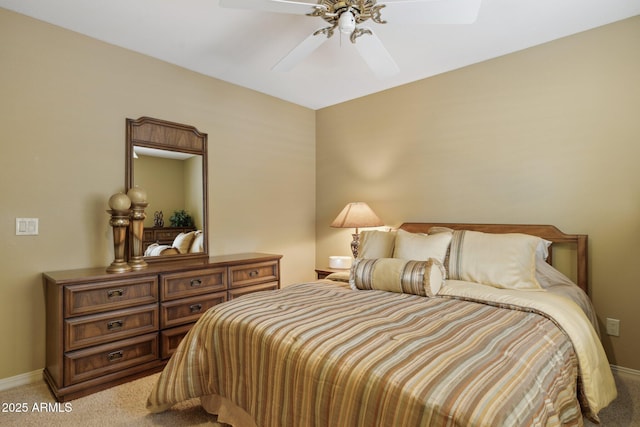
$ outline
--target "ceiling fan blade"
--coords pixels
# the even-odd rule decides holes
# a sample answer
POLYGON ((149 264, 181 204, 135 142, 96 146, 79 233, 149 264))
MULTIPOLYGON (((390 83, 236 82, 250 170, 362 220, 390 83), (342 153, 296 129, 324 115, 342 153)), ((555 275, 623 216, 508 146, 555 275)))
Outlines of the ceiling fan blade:
POLYGON ((282 72, 289 71, 302 61, 325 42, 329 39, 326 34, 322 33, 320 29, 309 36, 293 49, 276 64, 272 68, 273 71, 278 71, 282 72))
POLYGON ((410 24, 473 24, 477 19, 481 3, 481 0, 383 0, 377 4, 383 4, 386 6, 380 10, 382 19, 390 23, 397 24, 401 23, 410 24))
POLYGON ((393 76, 400 71, 398 66, 377 36, 372 32, 369 34, 364 34, 357 39, 355 46, 362 57, 377 77, 381 79, 393 76))
POLYGON ((220 0, 219 5, 224 8, 247 9, 290 14, 304 15, 313 12, 318 4, 287 0, 220 0))

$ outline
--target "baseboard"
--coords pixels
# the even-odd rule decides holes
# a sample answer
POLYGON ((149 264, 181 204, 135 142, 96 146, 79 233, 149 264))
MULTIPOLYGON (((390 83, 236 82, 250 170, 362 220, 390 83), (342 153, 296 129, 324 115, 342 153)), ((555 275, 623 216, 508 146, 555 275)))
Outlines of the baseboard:
POLYGON ((0 391, 2 391, 14 388, 20 386, 32 384, 42 380, 42 369, 34 371, 7 378, 0 379, 0 391))
POLYGON ((640 377, 640 370, 637 370, 623 367, 615 365, 611 365, 612 372, 613 371, 636 376, 640 377))

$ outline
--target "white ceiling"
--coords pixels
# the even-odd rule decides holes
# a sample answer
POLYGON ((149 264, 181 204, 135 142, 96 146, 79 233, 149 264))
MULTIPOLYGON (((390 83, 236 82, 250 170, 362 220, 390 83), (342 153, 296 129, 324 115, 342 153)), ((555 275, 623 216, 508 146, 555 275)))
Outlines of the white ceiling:
POLYGON ((222 8, 218 7, 218 0, 0 0, 0 7, 17 12, 210 76, 280 98, 313 109, 318 109, 462 67, 640 14, 640 0, 483 0, 476 23, 468 25, 419 25, 369 24, 400 67, 401 73, 381 81, 374 76, 346 37, 336 34, 291 71, 285 73, 270 71, 273 65, 313 31, 326 25, 321 18, 222 8))

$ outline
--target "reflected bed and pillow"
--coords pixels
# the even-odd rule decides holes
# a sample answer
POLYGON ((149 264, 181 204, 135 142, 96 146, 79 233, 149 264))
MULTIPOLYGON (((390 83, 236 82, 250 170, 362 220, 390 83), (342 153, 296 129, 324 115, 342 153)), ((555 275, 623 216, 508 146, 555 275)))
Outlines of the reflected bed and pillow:
POLYGON ((184 254, 200 253, 204 251, 204 234, 201 229, 189 232, 178 234, 171 245, 154 243, 148 246, 143 256, 160 256, 184 254))

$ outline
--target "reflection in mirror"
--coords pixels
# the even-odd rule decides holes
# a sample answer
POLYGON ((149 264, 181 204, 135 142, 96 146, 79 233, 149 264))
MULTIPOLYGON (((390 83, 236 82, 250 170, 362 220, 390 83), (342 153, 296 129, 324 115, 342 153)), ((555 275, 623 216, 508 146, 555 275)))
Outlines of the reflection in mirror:
MULTIPOLYGON (((134 146, 133 168, 135 172, 133 185, 146 189, 147 199, 151 201, 144 224, 145 236, 143 247, 146 256, 157 256, 169 253, 175 254, 178 244, 173 245, 179 233, 186 234, 203 230, 202 156, 184 153, 134 146), (158 233, 160 227, 163 233, 158 233)), ((191 243, 185 253, 202 252, 202 245, 198 245, 194 235, 193 239, 187 238, 191 243)))
POLYGON ((146 210, 146 218, 144 224, 143 249, 146 262, 170 261, 187 258, 207 257, 207 243, 206 142, 206 134, 201 134, 194 127, 144 117, 137 120, 127 119, 127 173, 126 180, 128 188, 138 186, 146 191, 149 204, 146 210))

